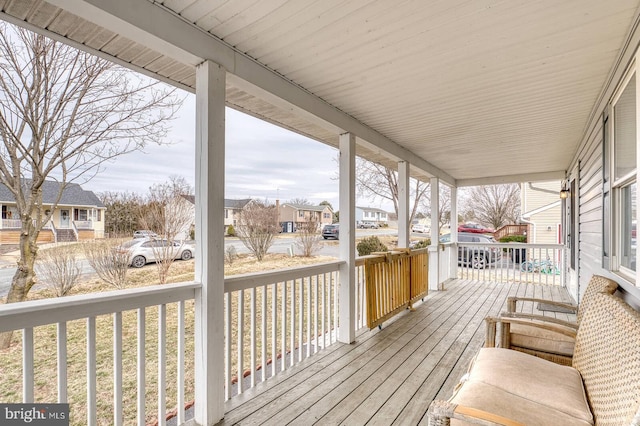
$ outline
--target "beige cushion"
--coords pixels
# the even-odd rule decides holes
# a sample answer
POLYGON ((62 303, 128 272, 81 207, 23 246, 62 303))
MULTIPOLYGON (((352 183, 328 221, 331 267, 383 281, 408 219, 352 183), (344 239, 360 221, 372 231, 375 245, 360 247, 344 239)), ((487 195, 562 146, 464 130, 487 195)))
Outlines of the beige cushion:
MULTIPOLYGON (((468 383, 482 383, 501 390, 516 397, 534 402, 540 408, 546 407, 558 413, 562 413, 591 425, 593 418, 585 394, 580 373, 574 368, 560 365, 516 351, 499 348, 482 348, 475 359, 468 377, 468 383)), ((468 384, 464 383, 463 388, 468 384)))
MULTIPOLYGON (((573 355, 575 339, 569 336, 549 330, 533 326, 522 324, 510 324, 510 343, 513 346, 567 356, 571 357, 573 355)), ((563 327, 570 331, 575 332, 575 330, 567 327, 563 327)), ((559 324, 557 328, 563 328, 559 324)))
MULTIPOLYGON (((539 426, 553 426, 557 425, 568 426, 592 426, 593 422, 578 418, 574 417, 566 413, 538 403, 531 399, 513 394, 500 388, 481 382, 467 381, 458 391, 451 400, 452 403, 482 410, 503 416, 526 425, 539 426)), ((466 422, 452 420, 450 425, 466 425, 466 422)))

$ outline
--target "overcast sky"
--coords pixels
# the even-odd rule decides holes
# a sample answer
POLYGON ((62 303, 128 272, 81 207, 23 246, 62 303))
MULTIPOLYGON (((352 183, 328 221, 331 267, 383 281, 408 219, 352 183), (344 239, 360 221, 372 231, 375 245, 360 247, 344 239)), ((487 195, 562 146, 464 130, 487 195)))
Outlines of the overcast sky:
MULTIPOLYGON (((234 110, 227 108, 226 123, 226 173, 225 198, 253 198, 285 201, 294 198, 305 198, 316 204, 326 200, 338 209, 338 183, 336 179, 338 166, 335 160, 338 151, 334 148, 234 110)), ((96 192, 109 191, 145 193, 152 184, 165 182, 172 175, 183 176, 194 185, 195 117, 195 95, 189 94, 185 100, 178 118, 173 121, 173 129, 168 138, 170 145, 148 145, 143 152, 137 152, 123 156, 105 166, 104 171, 82 187, 96 192)), ((366 205, 373 204, 364 199, 366 205)))

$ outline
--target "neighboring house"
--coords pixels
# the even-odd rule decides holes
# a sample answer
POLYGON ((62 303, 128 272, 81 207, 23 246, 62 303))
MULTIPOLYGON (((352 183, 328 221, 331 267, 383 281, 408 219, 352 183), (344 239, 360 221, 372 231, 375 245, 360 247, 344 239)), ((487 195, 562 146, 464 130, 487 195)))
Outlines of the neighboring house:
MULTIPOLYGON (((235 228, 237 225, 242 211, 248 204, 252 202, 252 199, 228 199, 224 198, 224 222, 225 234, 229 226, 231 225, 235 228)), ((195 206, 195 195, 186 195, 182 196, 189 201, 195 206)), ((195 209, 194 211, 194 219, 195 217, 195 209)))
POLYGON ((283 225, 283 229, 286 232, 293 232, 304 223, 314 220, 318 223, 321 230, 324 226, 333 222, 333 210, 327 205, 305 205, 285 203, 280 205, 279 206, 279 222, 283 225))
POLYGON ((376 208, 364 207, 360 207, 356 206, 356 222, 360 222, 364 221, 369 222, 374 222, 380 225, 387 225, 389 220, 387 212, 383 210, 376 208))
MULTIPOLYGON (((79 184, 69 183, 65 188, 50 221, 41 232, 37 241, 41 243, 85 240, 104 237, 105 206, 92 191, 83 190, 79 184)), ((1 209, 0 234, 0 244, 18 244, 21 224, 14 196, 5 185, 0 184, 0 203, 1 209)), ((42 187, 43 191, 43 203, 45 214, 49 212, 59 193, 61 186, 60 182, 50 181, 45 181, 42 187)))
POLYGON ((236 227, 241 213, 244 208, 250 203, 252 202, 252 199, 225 199, 224 202, 225 216, 224 221, 225 227, 225 231, 230 224, 236 227))
POLYGON ((541 244, 555 244, 560 243, 562 239, 561 218, 562 213, 561 201, 559 197, 560 187, 560 181, 550 181, 552 182, 526 183, 521 184, 521 221, 529 225, 528 238, 527 242, 541 244))

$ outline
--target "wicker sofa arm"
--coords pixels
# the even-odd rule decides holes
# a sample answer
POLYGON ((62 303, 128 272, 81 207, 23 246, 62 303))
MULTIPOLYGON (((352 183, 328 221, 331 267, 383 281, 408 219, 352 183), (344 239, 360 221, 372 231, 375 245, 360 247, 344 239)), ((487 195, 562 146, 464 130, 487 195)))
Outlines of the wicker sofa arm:
POLYGON ((504 312, 500 314, 500 318, 507 318, 520 319, 535 320, 540 322, 557 324, 565 327, 574 329, 577 331, 578 327, 577 323, 569 321, 561 320, 554 317, 534 314, 521 313, 517 312, 504 312))
POLYGON ((568 310, 572 310, 576 315, 578 307, 572 304, 544 299, 512 296, 507 298, 507 310, 509 313, 513 313, 517 312, 516 308, 516 304, 518 301, 525 302, 538 302, 556 306, 567 309, 568 310))
POLYGON ((516 421, 493 413, 469 407, 454 404, 448 401, 434 400, 430 405, 427 413, 429 426, 441 426, 450 425, 450 419, 457 419, 468 423, 489 426, 494 426, 498 425, 505 426, 525 426, 521 423, 516 421))

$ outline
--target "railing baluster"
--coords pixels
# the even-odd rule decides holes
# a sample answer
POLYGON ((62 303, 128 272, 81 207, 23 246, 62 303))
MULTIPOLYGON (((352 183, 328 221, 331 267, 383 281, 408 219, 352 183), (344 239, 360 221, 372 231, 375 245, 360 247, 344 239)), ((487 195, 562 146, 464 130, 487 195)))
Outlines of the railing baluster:
POLYGON ((333 278, 333 282, 335 286, 334 291, 334 302, 333 304, 334 324, 333 343, 337 342, 338 338, 338 334, 337 330, 339 325, 339 304, 338 300, 339 290, 339 281, 338 272, 332 273, 333 278))
POLYGON ((262 287, 261 295, 262 295, 261 307, 262 311, 261 316, 262 323, 261 334, 261 342, 262 340, 261 349, 261 380, 263 383, 266 379, 267 357, 267 287, 266 285, 262 287))
POLYGON ((315 274, 314 287, 313 301, 314 309, 314 352, 318 352, 319 346, 319 322, 318 324, 319 316, 319 307, 320 303, 319 302, 318 295, 320 276, 315 274))
POLYGON ((243 391, 244 356, 244 290, 238 291, 238 304, 237 308, 238 312, 237 321, 237 370, 237 394, 240 395, 243 391))
POLYGON ((117 312, 113 314, 113 339, 114 343, 113 352, 113 356, 114 394, 113 399, 114 405, 113 410, 114 422, 114 426, 121 426, 123 423, 123 407, 122 403, 123 399, 122 389, 123 383, 122 358, 123 357, 122 350, 122 312, 117 312))
POLYGON ((328 273, 329 281, 327 285, 327 331, 330 345, 332 342, 332 336, 333 332, 332 323, 332 313, 331 309, 332 291, 332 273, 328 273))
POLYGON ((145 361, 145 343, 146 339, 145 332, 146 323, 145 316, 145 309, 141 307, 138 311, 138 316, 137 331, 138 335, 137 350, 137 422, 139 426, 143 426, 146 424, 145 413, 145 392, 146 388, 145 361))
POLYGON ((311 330, 312 322, 311 324, 312 314, 312 301, 311 297, 313 276, 309 276, 308 281, 307 298, 306 302, 307 306, 307 338, 306 336, 307 347, 306 356, 309 357, 311 356, 311 345, 312 341, 311 336, 311 330))
POLYGON ((325 321, 326 301, 325 297, 326 279, 326 274, 323 274, 323 277, 321 289, 321 299, 322 301, 321 320, 322 346, 324 350, 326 347, 326 338, 325 321))
POLYGON ((250 307, 251 321, 251 355, 250 366, 251 372, 250 383, 250 387, 255 387, 256 383, 256 318, 256 289, 252 287, 251 292, 251 303, 250 307))
POLYGON ((300 287, 298 303, 299 303, 298 316, 299 321, 298 328, 298 346, 299 344, 298 353, 298 362, 302 361, 303 357, 304 343, 304 307, 304 282, 305 278, 304 277, 300 279, 300 287))
POLYGON ((166 304, 158 305, 158 379, 157 377, 158 385, 158 425, 162 426, 166 425, 166 304))
POLYGON ((296 362, 296 320, 297 322, 296 313, 296 284, 297 280, 292 280, 291 283, 291 316, 290 320, 291 324, 290 343, 290 365, 293 366, 296 362))
POLYGON ((185 354, 186 350, 185 343, 185 302, 181 300, 178 302, 177 321, 178 321, 177 350, 177 424, 182 425, 185 421, 185 370, 185 354))
POLYGON ((34 403, 34 349, 33 328, 25 328, 23 331, 23 403, 34 403))
POLYGON ((225 377, 225 399, 228 400, 231 398, 231 390, 232 386, 231 382, 232 370, 232 306, 231 300, 234 295, 230 293, 226 293, 224 297, 225 301, 225 377))
POLYGON ((281 371, 286 370, 286 357, 287 349, 286 351, 287 339, 287 281, 283 282, 282 301, 281 305, 282 311, 282 321, 281 346, 281 371))
POLYGON ((273 283, 272 286, 272 334, 271 357, 271 375, 273 378, 276 374, 278 365, 277 358, 277 325, 278 321, 277 302, 278 299, 277 294, 278 294, 277 283, 273 283))
POLYGON ((68 375, 67 368, 67 326, 66 322, 59 322, 57 325, 57 364, 58 398, 58 403, 67 403, 68 399, 67 382, 68 375))
POLYGON ((96 317, 89 317, 87 320, 87 397, 87 423, 89 426, 97 424, 97 395, 96 372, 96 317))

